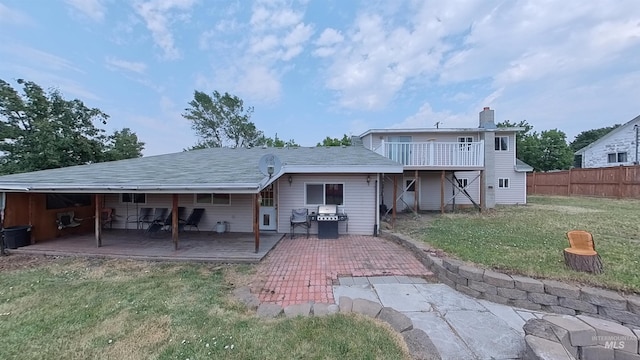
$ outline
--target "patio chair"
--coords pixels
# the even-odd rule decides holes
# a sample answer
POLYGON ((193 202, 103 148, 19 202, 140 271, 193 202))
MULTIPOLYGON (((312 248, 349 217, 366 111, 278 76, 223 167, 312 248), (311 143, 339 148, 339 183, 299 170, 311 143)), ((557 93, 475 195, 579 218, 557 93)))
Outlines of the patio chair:
POLYGON ((131 215, 127 216, 127 218, 126 222, 129 223, 136 223, 136 228, 139 229, 144 225, 142 224, 152 221, 153 212, 153 208, 145 207, 139 209, 139 213, 135 215, 131 215))
POLYGON ((569 241, 570 247, 564 249, 564 257, 566 265, 570 268, 577 271, 583 271, 598 274, 602 273, 603 267, 600 256, 595 249, 595 245, 592 234, 586 231, 578 230, 575 230, 567 232, 567 237, 569 241))
POLYGON ((74 217, 74 211, 72 211, 57 213, 57 218, 56 223, 59 231, 65 228, 71 228, 76 227, 81 225, 82 219, 74 217))
POLYGON ((115 219, 115 210, 112 208, 103 208, 101 212, 101 223, 104 228, 108 227, 106 226, 108 225, 110 229, 111 227, 112 229, 112 224, 115 219))
MULTIPOLYGON (((170 231, 172 226, 172 218, 173 214, 172 209, 164 220, 163 225, 163 230, 165 230, 170 231)), ((185 220, 181 218, 184 212, 185 208, 186 207, 178 207, 178 221, 179 229, 181 228, 180 225, 185 223, 185 220)))
POLYGON ((169 210, 168 208, 155 208, 152 215, 149 216, 141 222, 148 224, 149 228, 153 223, 159 222, 162 225, 164 226, 164 223, 167 217, 169 210))
POLYGON ((291 238, 294 238, 295 228, 298 227, 302 227, 306 228, 307 239, 309 236, 309 230, 311 226, 311 223, 309 219, 308 213, 308 209, 304 208, 294 209, 293 208, 292 213, 290 220, 290 228, 291 238))
POLYGON ((155 234, 159 234, 164 227, 164 222, 162 221, 153 221, 155 222, 151 222, 145 231, 145 234, 150 237, 154 236, 155 234))
POLYGON ((183 229, 189 226, 190 228, 195 227, 199 233, 199 230, 198 225, 204 213, 205 209, 203 208, 194 208, 191 213, 187 219, 181 227, 183 229))

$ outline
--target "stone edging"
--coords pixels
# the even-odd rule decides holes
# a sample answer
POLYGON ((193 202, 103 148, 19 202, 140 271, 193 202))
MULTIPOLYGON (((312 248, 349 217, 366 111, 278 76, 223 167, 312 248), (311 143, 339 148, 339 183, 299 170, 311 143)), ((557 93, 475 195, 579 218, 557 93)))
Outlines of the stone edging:
POLYGON ((280 316, 293 317, 324 316, 337 313, 357 313, 385 322, 402 336, 413 359, 436 360, 442 359, 439 352, 427 334, 422 330, 413 327, 413 323, 409 317, 390 307, 384 307, 376 302, 364 299, 354 299, 344 296, 339 297, 339 305, 324 303, 309 303, 295 304, 284 307, 271 303, 260 303, 256 295, 252 294, 249 287, 242 287, 234 290, 233 295, 250 309, 255 310, 258 317, 265 318, 275 318, 280 316))
POLYGON ((497 303, 532 310, 540 310, 553 313, 568 315, 583 315, 610 320, 628 326, 640 326, 640 295, 623 295, 613 291, 584 286, 580 287, 553 280, 538 280, 526 277, 505 274, 468 265, 461 261, 437 256, 435 250, 425 243, 416 241, 405 235, 381 230, 382 237, 395 242, 408 249, 429 269, 436 275, 439 281, 467 295, 497 303))

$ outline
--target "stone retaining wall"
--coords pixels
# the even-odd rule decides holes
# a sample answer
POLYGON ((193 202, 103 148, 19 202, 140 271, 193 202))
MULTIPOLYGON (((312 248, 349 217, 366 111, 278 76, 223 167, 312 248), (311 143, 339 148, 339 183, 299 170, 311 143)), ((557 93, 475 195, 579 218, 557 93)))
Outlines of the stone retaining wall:
POLYGON ((584 286, 575 286, 552 280, 538 280, 531 278, 519 276, 512 276, 467 265, 461 261, 437 256, 435 250, 425 243, 414 240, 407 236, 400 234, 382 231, 382 236, 399 244, 411 250, 422 263, 436 275, 439 281, 457 290, 470 296, 502 304, 533 310, 541 310, 554 313, 568 315, 587 315, 592 317, 608 319, 624 325, 640 327, 640 296, 634 295, 624 296, 616 292, 602 289, 584 286))

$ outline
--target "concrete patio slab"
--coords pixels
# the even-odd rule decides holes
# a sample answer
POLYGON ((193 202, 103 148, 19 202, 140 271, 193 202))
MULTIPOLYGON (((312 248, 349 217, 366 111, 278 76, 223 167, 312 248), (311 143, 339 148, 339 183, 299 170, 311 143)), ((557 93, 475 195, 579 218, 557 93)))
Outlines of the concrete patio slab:
POLYGON ((440 313, 444 314, 449 311, 456 310, 467 310, 486 311, 486 309, 478 303, 478 301, 451 288, 444 284, 419 284, 415 286, 420 295, 435 307, 440 313))
POLYGON ((398 311, 405 312, 410 311, 414 312, 418 311, 431 311, 431 305, 425 297, 423 297, 414 284, 374 284, 373 286, 378 295, 382 305, 392 307, 398 311))
POLYGON ((515 359, 521 357, 525 348, 524 340, 522 335, 490 312, 482 312, 467 310, 461 310, 457 311, 449 311, 444 318, 454 330, 476 355, 480 359, 515 359))
POLYGON ((425 331, 438 350, 443 360, 473 359, 475 356, 467 346, 458 336, 444 319, 437 312, 407 312, 406 315, 412 320, 414 327, 425 331))

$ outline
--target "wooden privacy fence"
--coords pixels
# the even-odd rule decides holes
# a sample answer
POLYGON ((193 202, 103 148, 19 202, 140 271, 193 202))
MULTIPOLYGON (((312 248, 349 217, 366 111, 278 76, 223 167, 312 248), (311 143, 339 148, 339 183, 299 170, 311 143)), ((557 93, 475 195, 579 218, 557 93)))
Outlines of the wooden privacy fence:
POLYGON ((527 174, 527 195, 549 195, 572 196, 572 195, 617 198, 631 198, 640 199, 640 166, 622 166, 602 168, 580 168, 554 172, 536 172, 527 174))

